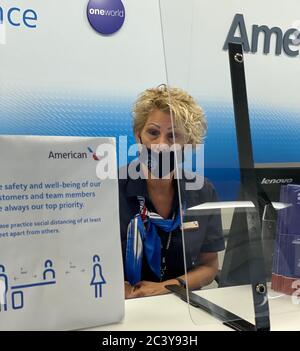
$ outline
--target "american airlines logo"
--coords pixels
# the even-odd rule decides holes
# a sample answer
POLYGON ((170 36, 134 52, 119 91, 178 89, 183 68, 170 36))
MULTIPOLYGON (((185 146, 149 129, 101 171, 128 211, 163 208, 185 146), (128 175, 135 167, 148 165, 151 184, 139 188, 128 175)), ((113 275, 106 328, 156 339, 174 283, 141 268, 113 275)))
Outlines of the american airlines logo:
POLYGON ((245 52, 250 52, 254 54, 258 52, 259 42, 263 40, 263 53, 268 54, 274 51, 276 56, 282 55, 283 51, 288 57, 297 57, 300 53, 299 47, 300 43, 300 34, 298 22, 293 23, 293 28, 289 28, 285 30, 276 25, 272 27, 264 24, 260 25, 254 23, 251 27, 251 31, 246 25, 246 22, 243 14, 236 14, 233 20, 224 45, 223 50, 227 50, 230 42, 242 44, 245 52))
POLYGON ((265 185, 274 184, 289 184, 293 182, 293 179, 292 178, 288 179, 270 179, 264 178, 261 182, 261 184, 265 185))

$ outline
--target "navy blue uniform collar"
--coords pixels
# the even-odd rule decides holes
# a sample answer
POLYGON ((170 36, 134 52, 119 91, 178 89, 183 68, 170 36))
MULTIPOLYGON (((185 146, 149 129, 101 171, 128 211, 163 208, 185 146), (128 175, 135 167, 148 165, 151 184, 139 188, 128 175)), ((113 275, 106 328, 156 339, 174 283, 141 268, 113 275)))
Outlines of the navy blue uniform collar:
POLYGON ((148 193, 146 179, 143 179, 139 178, 135 180, 128 178, 126 188, 126 196, 128 197, 132 197, 141 196, 149 198, 149 194, 148 193))

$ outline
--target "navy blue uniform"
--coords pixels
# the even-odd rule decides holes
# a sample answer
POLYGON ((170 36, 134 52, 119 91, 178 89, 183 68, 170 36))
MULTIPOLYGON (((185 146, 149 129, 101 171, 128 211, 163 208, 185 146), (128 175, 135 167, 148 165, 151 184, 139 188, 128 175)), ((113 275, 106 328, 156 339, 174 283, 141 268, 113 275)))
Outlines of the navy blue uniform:
MULTIPOLYGON (((200 265, 201 252, 215 252, 224 250, 224 242, 222 230, 220 210, 213 213, 199 216, 185 214, 183 218, 183 223, 197 221, 200 227, 194 229, 188 229, 184 230, 184 237, 187 268, 188 271, 200 265)), ((133 180, 129 179, 119 179, 120 222, 123 262, 125 262, 127 235, 127 227, 133 217, 139 213, 140 207, 137 196, 144 196, 147 209, 152 212, 157 212, 150 199, 148 194, 146 180, 142 179, 133 180)), ((166 264, 166 270, 164 274, 160 279, 149 269, 145 256, 143 260, 142 275, 141 280, 154 281, 166 280, 178 277, 185 273, 184 266, 184 262, 182 236, 182 231, 180 227, 172 232, 169 247, 166 249, 170 233, 166 233, 158 228, 157 232, 161 239, 162 245, 162 257, 165 256, 166 264)), ((218 200, 216 192, 213 186, 209 181, 205 180, 203 187, 199 190, 185 190, 185 184, 186 180, 181 179, 180 182, 181 199, 187 208, 207 202, 217 202, 218 200)), ((178 192, 177 180, 173 180, 175 193, 173 205, 169 218, 176 214, 179 209, 178 192)), ((126 273, 124 268, 125 280, 126 280, 126 273)))

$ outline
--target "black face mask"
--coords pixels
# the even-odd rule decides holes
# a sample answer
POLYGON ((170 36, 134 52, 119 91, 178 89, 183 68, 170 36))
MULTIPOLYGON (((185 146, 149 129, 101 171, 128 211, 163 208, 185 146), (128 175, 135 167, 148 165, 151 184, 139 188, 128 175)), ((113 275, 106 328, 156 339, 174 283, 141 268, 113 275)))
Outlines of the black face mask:
POLYGON ((173 150, 163 151, 156 151, 146 147, 142 142, 140 138, 141 143, 143 146, 142 150, 140 154, 140 159, 141 163, 145 164, 152 175, 160 179, 171 173, 175 168, 175 153, 173 150))

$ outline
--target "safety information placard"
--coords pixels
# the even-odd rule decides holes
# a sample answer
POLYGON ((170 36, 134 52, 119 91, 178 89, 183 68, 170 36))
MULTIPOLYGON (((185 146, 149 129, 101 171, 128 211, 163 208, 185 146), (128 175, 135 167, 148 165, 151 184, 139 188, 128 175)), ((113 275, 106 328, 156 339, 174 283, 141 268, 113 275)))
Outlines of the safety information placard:
MULTIPOLYGON (((0 162, 1 166, 0 179, 0 330, 37 330, 44 329, 69 330, 116 322, 122 319, 124 311, 124 295, 119 220, 118 191, 117 178, 99 179, 96 169, 100 160, 96 154, 97 149, 103 145, 115 150, 115 140, 110 138, 52 137, 24 136, 0 136, 0 162)), ((116 163, 116 152, 110 162, 116 163)))

